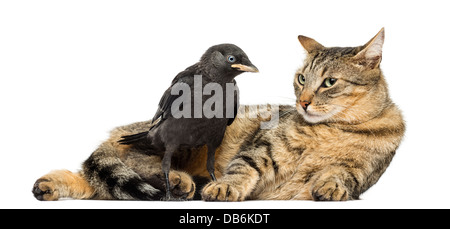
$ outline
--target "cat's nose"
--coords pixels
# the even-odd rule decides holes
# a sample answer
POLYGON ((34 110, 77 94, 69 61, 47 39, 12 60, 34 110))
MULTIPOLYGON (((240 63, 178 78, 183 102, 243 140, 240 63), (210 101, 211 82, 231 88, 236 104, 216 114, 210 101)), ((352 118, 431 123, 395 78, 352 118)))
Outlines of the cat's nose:
POLYGON ((300 104, 305 111, 307 110, 307 107, 312 103, 309 101, 300 101, 300 104))

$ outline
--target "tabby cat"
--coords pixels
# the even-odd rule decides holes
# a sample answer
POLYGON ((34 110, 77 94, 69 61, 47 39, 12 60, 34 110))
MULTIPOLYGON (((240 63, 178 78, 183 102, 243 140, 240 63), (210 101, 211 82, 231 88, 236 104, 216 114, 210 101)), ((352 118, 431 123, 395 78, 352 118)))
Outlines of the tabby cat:
MULTIPOLYGON (((211 182, 205 168, 206 160, 206 148, 193 149, 188 153, 184 152, 174 157, 170 177, 173 196, 186 199, 201 198, 210 201, 239 201, 251 199, 271 200, 345 200, 358 199, 361 194, 377 182, 390 163, 403 137, 405 126, 400 111, 390 99, 386 82, 380 68, 384 38, 383 29, 365 45, 353 48, 325 47, 313 39, 303 36, 297 37, 307 53, 304 65, 295 73, 294 84, 297 106, 267 106, 265 110, 260 107, 242 107, 235 122, 227 128, 225 138, 216 153, 216 171, 217 181, 211 182), (268 122, 275 116, 279 123, 269 128, 261 128, 262 123, 268 122)), ((151 124, 149 120, 113 129, 109 138, 83 163, 82 171, 75 173, 65 170, 54 171, 38 179, 31 190, 38 200, 55 200, 65 197, 80 199, 127 199, 158 200, 164 195, 164 186, 160 165, 161 157, 116 143, 122 136, 148 130, 151 124)))

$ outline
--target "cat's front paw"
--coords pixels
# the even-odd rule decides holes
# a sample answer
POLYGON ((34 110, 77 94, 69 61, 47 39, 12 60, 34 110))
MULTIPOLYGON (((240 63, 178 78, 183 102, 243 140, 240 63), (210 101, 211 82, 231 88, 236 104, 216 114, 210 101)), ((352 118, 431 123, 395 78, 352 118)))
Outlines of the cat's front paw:
POLYGON ((320 180, 315 183, 312 188, 311 193, 313 200, 318 201, 344 201, 349 200, 349 193, 346 187, 345 187, 341 184, 338 182, 331 179, 329 180, 320 180))
POLYGON ((242 200, 239 190, 232 186, 232 185, 220 182, 211 182, 203 188, 202 195, 202 199, 206 201, 242 201, 243 199, 242 200))

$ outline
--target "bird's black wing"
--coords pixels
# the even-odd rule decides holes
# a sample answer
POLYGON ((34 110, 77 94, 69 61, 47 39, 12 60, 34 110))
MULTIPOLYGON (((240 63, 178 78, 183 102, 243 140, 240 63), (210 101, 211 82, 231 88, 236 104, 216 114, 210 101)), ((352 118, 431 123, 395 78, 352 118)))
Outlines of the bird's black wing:
POLYGON ((175 99, 179 97, 179 95, 172 95, 171 92, 174 85, 176 86, 178 84, 175 84, 173 85, 167 89, 161 98, 159 104, 158 103, 158 108, 153 118, 152 119, 152 123, 154 123, 157 119, 161 117, 163 119, 167 117, 170 113, 170 109, 172 104, 175 99))
POLYGON ((161 98, 158 107, 158 109, 151 122, 157 121, 156 120, 161 117, 160 122, 170 115, 172 103, 182 95, 172 95, 171 90, 178 91, 183 87, 180 83, 189 85, 193 85, 194 75, 198 74, 198 68, 199 70, 198 63, 189 67, 183 71, 177 74, 177 75, 173 80, 170 87, 167 89, 161 98))
POLYGON ((171 115, 171 107, 172 103, 181 95, 172 95, 171 90, 172 92, 172 88, 179 86, 179 84, 174 84, 166 90, 161 99, 159 103, 157 111, 152 120, 152 124, 149 130, 147 131, 131 135, 122 136, 120 140, 118 142, 121 144, 125 145, 129 145, 137 143, 147 139, 148 132, 158 126, 166 119, 171 115))
POLYGON ((171 108, 174 101, 182 95, 182 93, 178 94, 172 94, 172 91, 177 92, 184 88, 188 85, 193 84, 193 79, 197 69, 197 65, 194 65, 181 72, 173 79, 172 84, 165 92, 161 98, 159 103, 158 108, 152 120, 152 124, 149 131, 143 132, 131 135, 123 136, 121 138, 118 142, 124 145, 128 145, 137 143, 147 139, 148 132, 154 128, 158 126, 166 119, 171 115, 171 108))
POLYGON ((236 89, 235 91, 234 89, 234 113, 233 117, 228 119, 227 125, 230 126, 234 121, 237 115, 240 104, 239 103, 239 91, 235 80, 233 80, 234 85, 236 89))
POLYGON ((147 139, 147 135, 149 131, 155 128, 161 124, 164 120, 171 116, 171 108, 172 104, 176 99, 182 95, 183 93, 172 95, 172 89, 177 92, 181 85, 182 84, 174 84, 166 90, 161 99, 159 103, 158 109, 154 116, 152 120, 152 124, 148 132, 147 131, 131 135, 122 136, 118 142, 124 145, 128 145, 143 141, 143 140, 147 139))
MULTIPOLYGON (((170 87, 166 90, 161 99, 158 106, 158 110, 157 111, 152 119, 152 123, 155 123, 159 119, 160 119, 156 125, 158 125, 163 121, 172 115, 171 110, 172 112, 172 105, 174 101, 185 93, 186 93, 185 89, 190 88, 190 84, 192 84, 193 80, 187 77, 183 77, 185 78, 181 78, 178 82, 176 82, 170 87)), ((155 127, 153 125, 151 129, 155 127)), ((186 95, 189 96, 190 98, 190 95, 186 95)))

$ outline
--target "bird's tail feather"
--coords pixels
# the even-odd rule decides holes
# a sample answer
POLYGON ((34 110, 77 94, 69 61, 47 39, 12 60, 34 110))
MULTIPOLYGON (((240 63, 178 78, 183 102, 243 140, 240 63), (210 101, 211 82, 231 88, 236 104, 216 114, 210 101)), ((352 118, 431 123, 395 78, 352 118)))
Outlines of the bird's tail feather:
POLYGON ((128 145, 136 143, 141 141, 147 138, 148 130, 147 132, 143 132, 131 135, 122 136, 120 141, 119 139, 118 143, 119 143, 123 145, 128 145))

